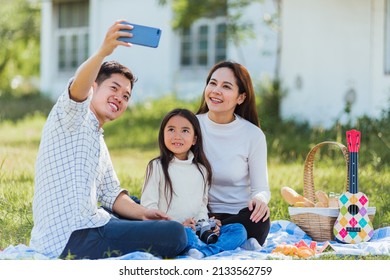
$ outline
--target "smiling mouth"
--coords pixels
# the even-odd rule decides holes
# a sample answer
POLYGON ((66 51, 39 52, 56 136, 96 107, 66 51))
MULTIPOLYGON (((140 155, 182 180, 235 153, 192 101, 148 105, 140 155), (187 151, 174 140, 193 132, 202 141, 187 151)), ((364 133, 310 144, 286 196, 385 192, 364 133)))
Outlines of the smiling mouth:
POLYGON ((222 103, 223 101, 221 99, 215 98, 210 97, 209 100, 214 103, 222 103))
POLYGON ((117 112, 119 111, 119 107, 115 104, 111 102, 109 102, 109 104, 112 109, 112 111, 117 112))
POLYGON ((171 144, 174 146, 183 146, 183 144, 182 143, 178 143, 176 142, 171 144))

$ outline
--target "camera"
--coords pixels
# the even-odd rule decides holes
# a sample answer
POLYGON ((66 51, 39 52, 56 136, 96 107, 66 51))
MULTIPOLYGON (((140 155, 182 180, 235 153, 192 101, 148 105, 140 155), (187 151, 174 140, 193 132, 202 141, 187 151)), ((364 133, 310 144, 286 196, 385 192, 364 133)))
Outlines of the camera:
POLYGON ((207 221, 203 219, 201 219, 195 224, 196 234, 199 236, 200 240, 207 244, 212 244, 217 242, 218 238, 217 234, 216 234, 212 231, 216 228, 216 223, 214 219, 210 219, 207 221))

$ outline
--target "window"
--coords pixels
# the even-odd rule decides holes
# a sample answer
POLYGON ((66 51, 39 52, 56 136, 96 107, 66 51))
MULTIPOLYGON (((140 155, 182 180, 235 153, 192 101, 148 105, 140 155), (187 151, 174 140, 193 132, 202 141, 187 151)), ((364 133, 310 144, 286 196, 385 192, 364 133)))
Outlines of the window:
POLYGON ((89 5, 88 1, 76 1, 74 2, 59 2, 57 6, 58 10, 58 18, 55 35, 56 40, 58 47, 58 68, 59 72, 64 72, 73 71, 84 61, 88 58, 88 25, 89 5))
POLYGON ((202 19, 198 21, 189 28, 184 30, 181 37, 181 66, 186 67, 208 67, 226 58, 226 25, 224 16, 214 19, 202 19))
POLYGON ((216 62, 227 59, 226 58, 226 24, 219 24, 217 25, 216 44, 215 60, 216 62))
POLYGON ((207 25, 203 25, 199 27, 198 45, 197 50, 198 50, 197 59, 197 64, 199 65, 203 65, 207 66, 208 58, 208 40, 209 28, 207 25))

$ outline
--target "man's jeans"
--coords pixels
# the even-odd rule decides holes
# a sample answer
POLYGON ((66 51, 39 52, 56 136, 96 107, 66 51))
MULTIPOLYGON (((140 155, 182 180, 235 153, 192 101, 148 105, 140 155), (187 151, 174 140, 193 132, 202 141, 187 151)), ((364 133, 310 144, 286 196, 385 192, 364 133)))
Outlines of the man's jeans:
POLYGON ((81 229, 73 232, 67 244, 60 257, 74 259, 97 259, 121 256, 130 252, 141 251, 150 253, 163 258, 172 258, 178 255, 184 250, 187 244, 187 237, 183 225, 174 221, 144 221, 120 219, 112 217, 110 221, 104 226, 96 228, 81 229))

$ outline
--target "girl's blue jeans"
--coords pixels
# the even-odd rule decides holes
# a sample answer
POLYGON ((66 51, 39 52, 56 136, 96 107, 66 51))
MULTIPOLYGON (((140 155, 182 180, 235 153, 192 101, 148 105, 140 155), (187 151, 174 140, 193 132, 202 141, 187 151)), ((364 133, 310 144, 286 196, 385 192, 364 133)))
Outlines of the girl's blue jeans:
POLYGON ((246 241, 247 237, 247 233, 244 226, 238 223, 231 224, 220 226, 220 235, 217 242, 213 244, 207 244, 201 241, 196 232, 189 227, 185 227, 187 235, 188 242, 187 246, 186 251, 193 248, 198 250, 203 253, 205 257, 219 253, 223 251, 233 250, 239 247, 246 241))
POLYGON ((183 225, 174 221, 147 221, 129 220, 112 217, 108 223, 102 227, 82 229, 73 232, 67 244, 60 257, 62 258, 85 259, 97 259, 120 256, 129 253, 137 251, 148 252, 156 256, 164 258, 173 258, 183 252, 187 244, 187 237, 183 225))

